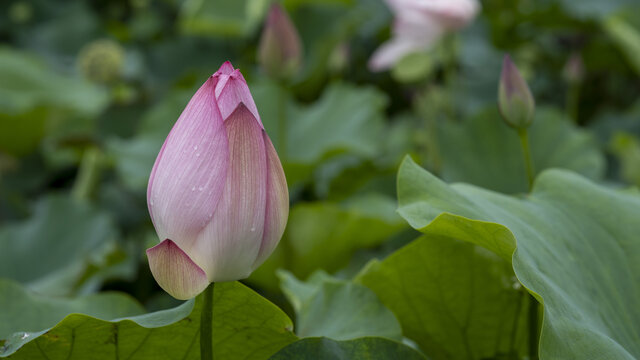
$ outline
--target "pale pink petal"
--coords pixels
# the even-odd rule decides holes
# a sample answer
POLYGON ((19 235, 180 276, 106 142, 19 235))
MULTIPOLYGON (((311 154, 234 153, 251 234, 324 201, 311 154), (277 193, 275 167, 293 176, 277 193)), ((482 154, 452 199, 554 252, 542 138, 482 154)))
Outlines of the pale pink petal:
POLYGON ((237 69, 230 74, 215 73, 214 76, 220 78, 215 89, 215 94, 221 114, 223 119, 227 119, 235 110, 242 103, 249 109, 260 126, 262 128, 263 128, 258 111, 247 84, 240 71, 237 69))
POLYGON ((231 74, 234 70, 233 66, 230 61, 225 61, 216 73, 214 73, 214 76, 218 74, 223 74, 227 75, 231 74))
POLYGON ((264 228, 264 232, 261 245, 258 256, 253 265, 253 269, 259 267, 271 254, 278 244, 282 236, 286 226, 289 212, 289 199, 287 183, 283 169, 275 149, 267 134, 263 132, 264 141, 266 150, 267 168, 266 189, 267 187, 264 228))
POLYGON ((178 300, 184 300, 192 298, 199 294, 208 286, 209 282, 205 273, 179 246, 169 239, 166 239, 159 244, 151 248, 146 251, 148 258, 151 271, 155 279, 162 289, 178 300))
POLYGON ((249 109, 242 102, 225 122, 229 143, 229 165, 224 193, 209 224, 200 234, 191 253, 195 261, 202 266, 210 281, 231 281, 248 277, 252 269, 252 265, 259 253, 262 238, 265 217, 267 162, 262 129, 249 109))
POLYGON ((227 137, 223 121, 214 99, 215 78, 209 78, 192 98, 169 134, 157 158, 150 178, 147 195, 149 210, 155 227, 160 239, 171 239, 190 255, 190 247, 210 219, 222 195, 225 183, 229 157, 227 137))

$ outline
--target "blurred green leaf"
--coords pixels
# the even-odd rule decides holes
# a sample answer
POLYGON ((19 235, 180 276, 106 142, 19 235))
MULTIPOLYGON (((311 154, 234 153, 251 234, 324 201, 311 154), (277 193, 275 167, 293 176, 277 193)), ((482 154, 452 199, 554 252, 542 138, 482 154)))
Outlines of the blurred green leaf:
POLYGON ((626 6, 636 5, 638 3, 634 0, 608 0, 604 1, 600 0, 583 0, 578 2, 570 0, 560 0, 557 2, 561 3, 565 10, 571 15, 581 19, 600 19, 605 17, 616 11, 618 11, 626 6))
MULTIPOLYGON (((13 359, 47 360, 68 359, 112 359, 116 358, 155 359, 200 359, 199 344, 200 313, 203 305, 200 297, 171 309, 129 318, 107 321, 80 314, 71 314, 51 329, 35 333, 19 333, 9 338, 0 352, 0 356, 9 356, 13 359)), ((213 347, 215 357, 221 359, 266 359, 283 347, 297 339, 293 333, 291 320, 278 308, 238 282, 217 283, 214 294, 213 327, 213 347)))
POLYGON ((249 280, 272 289, 277 288, 277 280, 274 273, 276 269, 283 268, 290 271, 298 278, 305 279, 318 268, 332 273, 347 265, 352 254, 359 249, 375 247, 393 235, 404 229, 405 225, 395 212, 395 202, 388 198, 374 195, 353 200, 350 204, 339 204, 324 202, 298 204, 292 207, 285 234, 274 254, 257 270, 253 273, 249 280))
POLYGON ((511 197, 465 184, 447 185, 407 158, 400 167, 398 182, 399 212, 412 226, 428 235, 446 236, 482 246, 511 261, 519 281, 544 304, 544 319, 540 344, 540 358, 593 358, 594 354, 603 359, 633 359, 640 356, 640 274, 640 244, 637 240, 640 229, 640 196, 627 192, 620 192, 597 185, 574 173, 562 170, 547 170, 538 176, 531 194, 523 198, 511 197))
POLYGON ((30 54, 4 47, 0 49, 0 109, 3 114, 12 115, 20 114, 40 106, 69 110, 87 116, 97 115, 106 105, 108 100, 106 92, 102 89, 83 80, 71 77, 63 76, 57 73, 30 54))
POLYGON ((306 282, 301 282, 288 272, 283 271, 278 273, 281 280, 281 288, 296 312, 296 334, 301 337, 326 337, 336 340, 348 340, 366 336, 378 336, 397 340, 401 340, 402 336, 400 325, 391 311, 384 306, 372 291, 363 286, 349 281, 336 279, 324 272, 318 271, 311 275, 306 282))
POLYGON ((423 360, 426 358, 417 351, 409 347, 398 342, 383 338, 371 337, 357 339, 346 341, 336 341, 325 338, 308 338, 300 340, 289 345, 270 358, 270 360, 350 360, 354 359, 365 360, 387 360, 391 359, 404 360, 423 360))
POLYGON ((106 107, 108 100, 107 92, 81 79, 60 75, 47 66, 32 55, 28 53, 2 47, 0 51, 0 150, 16 155, 25 155, 37 147, 39 142, 45 135, 47 131, 51 132, 74 116, 87 117, 95 116, 106 107))
POLYGON ((371 87, 359 87, 343 83, 334 83, 328 87, 326 91, 320 99, 312 105, 304 107, 297 106, 289 116, 287 159, 291 162, 306 164, 312 164, 331 154, 343 152, 350 152, 365 157, 374 157, 377 153, 377 145, 383 139, 384 123, 383 111, 387 104, 386 95, 371 87))
POLYGON ((88 316, 106 319, 137 315, 144 313, 144 309, 130 296, 118 293, 102 293, 73 298, 59 298, 42 295, 28 291, 16 283, 5 279, 0 279, 0 333, 0 339, 7 339, 11 334, 19 332, 36 332, 53 326, 60 321, 67 315, 73 313, 82 313, 88 316))
POLYGON ((110 217, 105 213, 83 202, 72 199, 64 195, 49 195, 38 202, 31 217, 24 221, 6 225, 0 229, 0 276, 25 283, 32 287, 48 293, 65 294, 79 289, 83 285, 79 282, 90 266, 106 265, 106 257, 113 249, 118 233, 110 217))
POLYGON ((397 81, 407 83, 417 82, 426 78, 432 72, 434 65, 434 53, 419 52, 410 54, 402 58, 399 62, 395 64, 392 70, 392 76, 397 81))
POLYGON ((637 186, 640 186, 640 140, 632 135, 620 132, 613 137, 611 146, 614 154, 619 158, 621 169, 621 177, 626 181, 637 186))
POLYGON ((216 0, 210 1, 186 0, 182 5, 180 16, 180 23, 182 30, 189 34, 207 35, 217 37, 245 37, 252 33, 261 22, 269 2, 265 0, 216 0))
POLYGON ((625 56, 637 74, 640 75, 640 59, 638 55, 640 52, 640 29, 635 28, 623 18, 619 16, 611 16, 604 21, 602 25, 605 31, 614 41, 618 46, 620 50, 625 56))
POLYGON ((405 335, 416 342, 427 355, 435 359, 484 359, 501 354, 515 356, 524 355, 526 348, 526 307, 522 305, 527 296, 513 287, 518 284, 509 263, 483 248, 445 236, 423 236, 397 251, 381 262, 375 260, 368 265, 358 277, 359 281, 374 291, 385 305, 395 313, 401 324, 405 335))
MULTIPOLYGON (((478 114, 462 124, 447 122, 440 125, 438 145, 442 161, 442 176, 445 180, 453 182, 466 182, 490 189, 507 193, 525 192, 528 188, 521 146, 516 132, 503 123, 496 108, 491 108, 478 114)), ((539 173, 545 169, 556 167, 570 169, 593 179, 600 179, 604 175, 605 160, 591 134, 574 126, 569 119, 555 109, 539 108, 536 112, 536 117, 529 131, 529 136, 535 172, 539 173)))

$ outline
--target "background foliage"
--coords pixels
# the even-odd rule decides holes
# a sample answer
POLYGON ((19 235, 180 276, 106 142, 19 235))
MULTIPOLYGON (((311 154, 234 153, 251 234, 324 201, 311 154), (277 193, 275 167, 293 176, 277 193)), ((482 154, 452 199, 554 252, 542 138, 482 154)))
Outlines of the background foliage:
POLYGON ((282 0, 300 34, 304 49, 303 67, 287 85, 268 78, 257 65, 256 48, 269 0, 149 0, 79 1, 11 0, 0 2, 0 354, 17 359, 148 359, 197 359, 199 299, 180 304, 161 291, 151 276, 143 250, 158 242, 146 206, 146 187, 152 164, 164 139, 195 89, 227 59, 243 70, 264 123, 283 161, 291 196, 291 211, 287 231, 273 256, 246 281, 217 285, 214 302, 214 349, 219 359, 390 359, 518 359, 530 354, 529 290, 543 306, 540 358, 640 359, 640 194, 631 187, 640 185, 640 9, 634 0, 483 0, 483 10, 471 26, 448 36, 427 52, 406 56, 390 72, 372 73, 365 64, 375 48, 388 37, 392 16, 381 0, 282 0), (529 194, 517 134, 501 122, 495 102, 502 55, 510 52, 530 84, 538 106, 530 136, 537 181, 529 194), (579 80, 568 78, 565 64, 577 55, 585 67, 579 80))

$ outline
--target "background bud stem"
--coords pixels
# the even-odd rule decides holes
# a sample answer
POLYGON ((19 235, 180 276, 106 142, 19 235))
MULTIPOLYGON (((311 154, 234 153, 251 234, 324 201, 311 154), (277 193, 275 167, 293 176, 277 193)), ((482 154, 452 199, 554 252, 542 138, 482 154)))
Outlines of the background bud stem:
POLYGON ((578 124, 579 109, 580 83, 570 83, 567 91, 566 108, 567 114, 574 123, 578 124))
POLYGON ((533 161, 532 160, 528 138, 528 133, 527 128, 518 129, 518 135, 520 139, 521 145, 523 152, 525 168, 529 187, 529 191, 531 191, 533 185, 534 177, 533 161))
POLYGON ((80 165, 72 190, 72 194, 74 198, 82 200, 90 199, 94 192, 98 184, 102 167, 103 157, 101 152, 98 148, 92 147, 84 151, 84 153, 80 165))
POLYGON ((282 163, 287 163, 287 130, 288 126, 287 121, 287 95, 288 89, 286 84, 284 81, 280 81, 278 85, 278 128, 278 152, 282 163))
POLYGON ((212 360, 213 358, 212 334, 213 312, 214 281, 208 285, 208 287, 198 296, 203 298, 203 305, 201 314, 200 331, 200 350, 201 360, 212 360))

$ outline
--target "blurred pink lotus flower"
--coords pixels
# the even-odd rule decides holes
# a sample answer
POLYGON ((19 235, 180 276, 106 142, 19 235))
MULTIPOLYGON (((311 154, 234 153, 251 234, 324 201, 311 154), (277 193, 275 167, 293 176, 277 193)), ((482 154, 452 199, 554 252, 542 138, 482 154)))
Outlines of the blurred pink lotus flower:
POLYGON ((385 0, 395 16, 392 32, 392 39, 387 42, 377 49, 369 61, 369 68, 373 71, 382 71, 390 68, 398 61, 408 54, 428 49, 444 34, 449 31, 454 31, 463 27, 473 20, 480 8, 478 0, 385 0))
POLYGON ((246 278, 272 253, 279 241, 286 225, 289 209, 286 179, 276 151, 265 131, 249 89, 241 73, 226 61, 196 92, 173 127, 160 151, 150 176, 147 193, 149 212, 161 243, 147 250, 151 272, 160 286, 176 299, 188 299, 198 294, 212 282, 231 281, 246 278))

